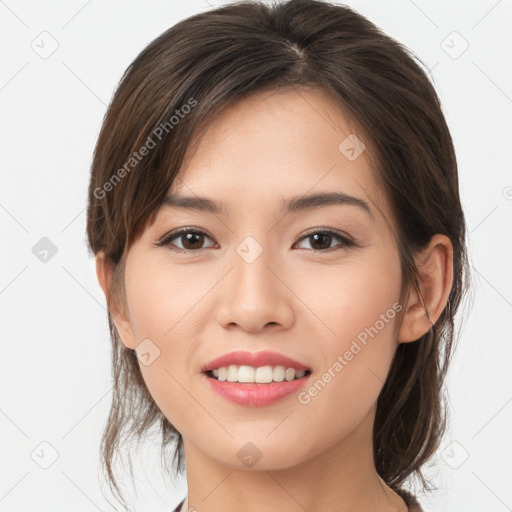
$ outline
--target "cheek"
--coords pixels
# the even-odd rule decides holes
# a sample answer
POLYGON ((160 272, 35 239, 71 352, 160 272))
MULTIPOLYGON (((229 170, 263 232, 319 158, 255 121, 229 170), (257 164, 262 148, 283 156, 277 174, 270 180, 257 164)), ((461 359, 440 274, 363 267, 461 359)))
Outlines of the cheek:
POLYGON ((316 417, 315 421, 327 425, 325 435, 348 435, 374 406, 386 379, 397 345, 394 334, 397 318, 402 306, 398 302, 401 283, 401 272, 398 256, 391 251, 387 255, 368 261, 348 265, 325 281, 329 285, 322 288, 323 293, 318 295, 317 306, 314 310, 329 329, 329 334, 318 338, 318 351, 322 364, 315 378, 299 397, 307 417, 316 417))
MULTIPOLYGON (((363 259, 357 256, 349 258, 340 265, 328 267, 313 272, 309 269, 301 269, 301 279, 296 281, 294 288, 297 294, 310 309, 303 314, 311 319, 306 322, 311 326, 317 326, 325 334, 316 341, 321 343, 322 339, 326 341, 326 349, 321 353, 330 353, 332 348, 342 349, 345 344, 375 324, 399 299, 401 283, 401 270, 398 255, 390 249, 385 251, 381 249, 368 253, 363 259)), ((378 326, 388 337, 390 321, 383 328, 380 321, 378 326)), ((388 316, 394 318, 396 311, 392 310, 388 316)))
POLYGON ((159 254, 155 257, 139 256, 134 250, 132 259, 127 261, 125 276, 126 293, 131 325, 136 344, 146 340, 149 364, 143 364, 144 358, 139 359, 141 372, 148 389, 155 402, 169 420, 178 430, 185 429, 190 416, 190 379, 195 378, 196 368, 190 364, 197 347, 198 335, 201 330, 200 321, 205 316, 201 299, 214 284, 198 278, 197 271, 192 273, 192 265, 180 272, 159 254))
POLYGON ((180 333, 179 339, 187 337, 185 331, 200 308, 200 300, 213 284, 198 278, 197 273, 192 273, 192 266, 182 269, 167 262, 164 252, 150 257, 144 256, 144 264, 139 266, 135 255, 130 266, 127 261, 126 278, 126 291, 131 322, 135 335, 140 339, 149 338, 157 340, 163 349, 176 338, 176 333, 180 333))

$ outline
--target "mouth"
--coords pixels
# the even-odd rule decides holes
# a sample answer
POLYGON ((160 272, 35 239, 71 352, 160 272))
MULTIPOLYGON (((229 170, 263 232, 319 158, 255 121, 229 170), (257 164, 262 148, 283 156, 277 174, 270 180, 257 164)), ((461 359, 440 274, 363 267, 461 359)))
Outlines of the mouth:
POLYGON ((202 372, 208 377, 217 381, 239 384, 268 384, 305 379, 311 374, 311 370, 307 369, 297 370, 293 368, 287 368, 281 365, 271 366, 254 367, 243 365, 230 365, 202 372))
POLYGON ((248 407, 258 407, 269 406, 294 395, 302 388, 306 386, 312 370, 301 365, 296 369, 289 366, 278 365, 274 366, 268 365, 255 367, 231 364, 211 369, 203 369, 204 383, 213 391, 225 399, 237 405, 248 407))

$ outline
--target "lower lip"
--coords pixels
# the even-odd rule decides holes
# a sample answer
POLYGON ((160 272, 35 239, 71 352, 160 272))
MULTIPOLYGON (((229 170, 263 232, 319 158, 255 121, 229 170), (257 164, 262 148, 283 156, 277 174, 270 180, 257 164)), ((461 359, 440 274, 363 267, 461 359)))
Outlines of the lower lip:
POLYGON ((237 404, 247 406, 266 406, 277 402, 285 397, 298 391, 306 382, 311 374, 309 374, 302 378, 289 381, 277 382, 266 384, 248 384, 234 383, 226 381, 219 381, 203 373, 203 376, 206 380, 210 388, 225 398, 237 404))

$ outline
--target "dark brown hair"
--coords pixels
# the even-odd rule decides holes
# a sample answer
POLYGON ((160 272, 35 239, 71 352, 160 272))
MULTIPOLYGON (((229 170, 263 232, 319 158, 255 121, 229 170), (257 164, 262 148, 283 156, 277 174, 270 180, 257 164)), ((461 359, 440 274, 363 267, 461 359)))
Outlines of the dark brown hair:
POLYGON ((374 456, 378 474, 391 487, 398 490, 409 476, 416 475, 429 488, 420 468, 434 453, 446 428, 443 385, 455 338, 454 317, 466 287, 468 272, 465 242, 466 227, 459 196, 456 156, 437 93, 415 55, 349 7, 313 0, 291 0, 269 6, 259 2, 238 2, 189 17, 170 28, 147 46, 126 69, 107 111, 94 153, 88 198, 87 235, 94 255, 102 251, 114 274, 108 314, 112 345, 113 401, 101 445, 102 462, 111 486, 123 499, 113 471, 113 460, 122 442, 143 437, 154 424, 160 427, 163 449, 175 441, 173 462, 176 476, 184 469, 182 437, 156 406, 142 378, 136 353, 123 346, 111 319, 112 301, 123 300, 123 263, 128 250, 154 219, 188 152, 192 151, 196 138, 218 112, 251 94, 284 88, 317 87, 331 95, 338 108, 349 118, 365 142, 375 175, 392 207, 394 233, 397 239, 403 274, 403 293, 413 285, 419 292, 418 275, 413 258, 437 232, 448 236, 453 246, 454 278, 448 303, 436 324, 416 342, 400 344, 378 401, 374 430, 374 456))

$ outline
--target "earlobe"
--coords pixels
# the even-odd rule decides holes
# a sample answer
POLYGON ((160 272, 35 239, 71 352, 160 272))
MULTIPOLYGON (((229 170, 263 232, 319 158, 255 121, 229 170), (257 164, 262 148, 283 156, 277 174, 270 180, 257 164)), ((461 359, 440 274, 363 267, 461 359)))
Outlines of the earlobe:
POLYGON ((101 252, 95 256, 97 279, 105 295, 108 308, 111 318, 124 345, 128 348, 134 350, 136 345, 131 325, 128 319, 122 311, 113 296, 112 291, 112 267, 106 260, 103 253, 101 252))
POLYGON ((419 274, 419 292, 413 287, 408 298, 403 319, 398 336, 398 343, 409 342, 417 340, 427 332, 436 322, 446 306, 453 283, 453 248, 450 240, 446 235, 437 234, 432 237, 428 246, 415 259, 419 274))

